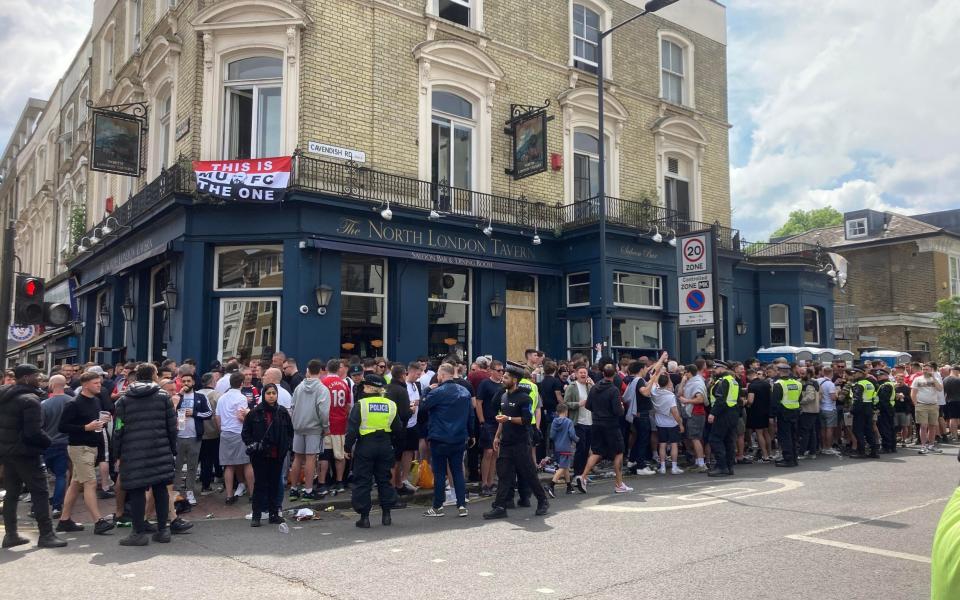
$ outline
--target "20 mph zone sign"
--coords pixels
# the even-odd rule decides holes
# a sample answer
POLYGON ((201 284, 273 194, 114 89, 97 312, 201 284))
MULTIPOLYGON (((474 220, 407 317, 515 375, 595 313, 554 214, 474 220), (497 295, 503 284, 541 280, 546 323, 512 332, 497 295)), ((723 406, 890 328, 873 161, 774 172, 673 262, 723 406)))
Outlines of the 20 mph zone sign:
POLYGON ((681 258, 680 267, 680 275, 688 275, 709 272, 710 268, 708 260, 707 245, 707 235, 698 235, 682 238, 680 249, 681 258))

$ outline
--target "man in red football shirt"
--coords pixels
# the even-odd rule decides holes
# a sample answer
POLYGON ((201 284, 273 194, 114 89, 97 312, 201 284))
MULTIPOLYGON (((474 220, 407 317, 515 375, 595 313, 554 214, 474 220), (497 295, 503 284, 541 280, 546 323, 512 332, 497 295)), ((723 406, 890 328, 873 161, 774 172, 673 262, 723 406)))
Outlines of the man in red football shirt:
POLYGON ((327 364, 328 375, 321 380, 330 392, 331 403, 330 408, 330 435, 324 438, 324 452, 321 456, 320 483, 324 485, 330 459, 334 459, 336 480, 334 492, 338 493, 346 491, 343 482, 346 461, 344 446, 348 417, 351 409, 352 397, 350 386, 337 374, 340 365, 338 360, 332 360, 327 364))

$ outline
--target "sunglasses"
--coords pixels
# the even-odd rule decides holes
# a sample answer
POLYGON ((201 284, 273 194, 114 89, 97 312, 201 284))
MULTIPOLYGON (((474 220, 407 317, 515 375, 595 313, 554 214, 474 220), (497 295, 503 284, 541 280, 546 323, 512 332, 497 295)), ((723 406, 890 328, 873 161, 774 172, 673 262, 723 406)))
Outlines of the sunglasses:
POLYGON ((379 368, 386 368, 386 365, 384 364, 377 364, 376 367, 379 368))
POLYGON ((503 373, 504 371, 504 369, 493 369, 493 371, 499 373, 503 373))

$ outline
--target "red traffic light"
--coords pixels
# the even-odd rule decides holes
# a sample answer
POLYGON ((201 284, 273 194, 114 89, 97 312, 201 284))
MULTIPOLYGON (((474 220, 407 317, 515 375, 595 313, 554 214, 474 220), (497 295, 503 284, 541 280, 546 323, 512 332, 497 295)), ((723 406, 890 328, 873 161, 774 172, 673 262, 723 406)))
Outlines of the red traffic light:
POLYGON ((24 281, 23 291, 24 295, 29 298, 33 298, 38 294, 39 288, 37 280, 31 278, 24 281))

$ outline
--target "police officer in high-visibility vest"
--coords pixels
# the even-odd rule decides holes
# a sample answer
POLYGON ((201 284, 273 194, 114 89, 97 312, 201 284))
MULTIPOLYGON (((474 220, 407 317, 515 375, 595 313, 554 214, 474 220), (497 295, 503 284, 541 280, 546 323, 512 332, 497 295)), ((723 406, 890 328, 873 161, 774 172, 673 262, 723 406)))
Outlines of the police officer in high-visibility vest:
POLYGON ((708 400, 710 408, 708 421, 711 425, 709 441, 716 463, 707 475, 711 477, 733 476, 736 459, 736 445, 735 441, 739 417, 739 410, 737 406, 740 390, 740 386, 733 374, 733 367, 719 361, 714 361, 713 385, 711 386, 708 400))
POLYGON ((852 411, 853 415, 853 430, 857 443, 857 452, 852 458, 879 458, 878 447, 873 425, 874 412, 878 401, 877 389, 873 382, 867 379, 863 370, 858 368, 851 369, 853 382, 851 388, 853 399, 852 411), (866 454, 866 447, 869 444, 871 450, 869 455, 866 454))
POLYGON ((894 421, 896 396, 896 384, 889 379, 889 370, 880 367, 873 372, 879 384, 877 390, 879 414, 877 420, 877 427, 880 433, 881 447, 880 453, 896 453, 896 437, 894 421))
POLYGON ((782 362, 777 365, 778 377, 773 384, 771 398, 771 405, 777 421, 777 438, 782 457, 774 464, 778 467, 798 467, 797 454, 797 431, 800 414, 800 400, 802 389, 801 383, 793 377, 791 367, 787 362, 782 362))
POLYGON ((355 401, 349 415, 345 440, 346 458, 352 458, 354 479, 351 499, 353 508, 360 516, 355 526, 363 528, 370 528, 369 514, 371 507, 371 493, 373 481, 377 484, 379 501, 382 511, 382 525, 391 525, 392 521, 390 512, 392 508, 403 508, 405 504, 398 502, 396 492, 391 481, 391 470, 395 461, 393 438, 403 432, 404 426, 398 417, 396 404, 384 396, 385 381, 382 376, 374 373, 365 373, 363 381, 363 392, 360 399, 355 401))
MULTIPOLYGON (((532 381, 529 368, 519 364, 508 361, 507 365, 515 368, 524 375, 517 385, 517 389, 528 394, 530 398, 531 421, 528 429, 530 440, 532 458, 536 463, 536 448, 540 441, 539 420, 541 416, 539 389, 532 381)), ((517 505, 521 507, 531 507, 530 500, 532 492, 526 484, 526 479, 517 477, 517 491, 519 498, 517 505)))

